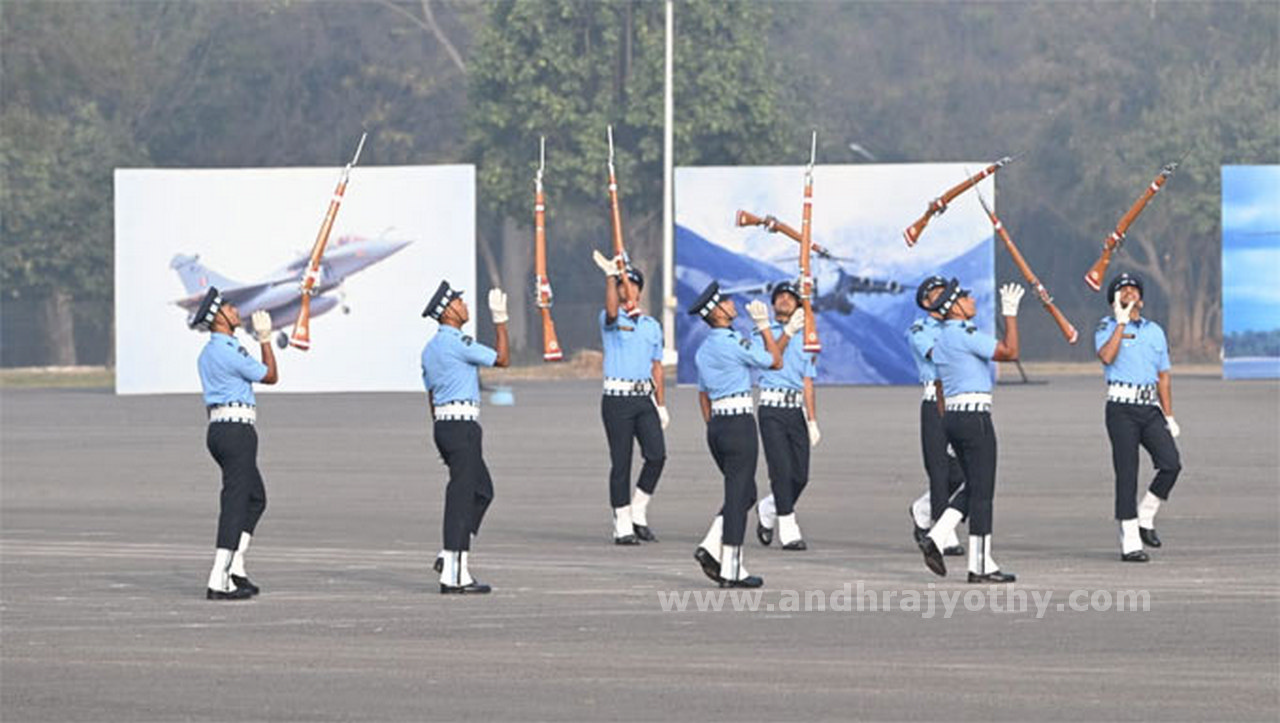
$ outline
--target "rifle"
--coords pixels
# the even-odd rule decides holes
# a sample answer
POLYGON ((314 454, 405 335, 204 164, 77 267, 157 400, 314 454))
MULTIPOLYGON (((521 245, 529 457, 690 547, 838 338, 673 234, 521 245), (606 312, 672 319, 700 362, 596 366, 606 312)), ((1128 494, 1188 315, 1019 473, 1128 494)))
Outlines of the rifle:
POLYGON ((1101 255, 1085 274, 1085 282, 1095 292, 1100 291, 1103 278, 1110 263, 1113 252, 1121 245, 1130 226, 1142 212, 1147 204, 1161 189, 1181 162, 1174 162, 1164 166, 1160 172, 1120 220, 1110 235, 1104 240, 1101 255))
POLYGON ((534 215, 535 237, 535 303, 541 312, 543 332, 544 351, 543 355, 544 361, 560 361, 564 356, 557 339, 553 320, 550 312, 553 302, 553 294, 547 273, 547 265, 545 227, 545 207, 542 178, 545 167, 545 136, 540 141, 540 164, 535 176, 535 194, 534 215))
MULTIPOLYGON (((770 233, 781 233, 799 243, 803 240, 801 233, 784 222, 771 215, 761 217, 744 210, 740 210, 736 212, 735 222, 738 227, 753 226, 760 226, 770 233)), ((828 249, 811 240, 811 251, 823 259, 834 259, 838 258, 828 249)))
POLYGON ((939 197, 931 201, 924 214, 904 231, 903 235, 908 247, 913 247, 928 224, 932 219, 946 211, 950 202, 988 176, 993 174, 1001 168, 1022 155, 1018 155, 1013 157, 1005 156, 976 174, 946 191, 939 197))
POLYGON ((333 193, 325 216, 316 239, 304 274, 300 286, 301 297, 299 314, 289 341, 290 345, 306 352, 310 347, 309 326, 311 311, 310 307, 311 299, 320 283, 321 263, 330 233, 339 208, 342 202, 351 170, 357 163, 367 136, 367 132, 363 132, 352 160, 342 170, 336 189, 333 193))
POLYGON ((626 299, 622 303, 623 311, 629 316, 636 317, 639 313, 637 301, 638 291, 626 272, 629 260, 625 250, 616 176, 614 162, 614 150, 612 126, 607 126, 609 152, 608 157, 608 191, 611 208, 612 237, 615 256, 618 258, 618 268, 621 273, 620 282, 624 286, 626 299))
POLYGON ((813 277, 811 273, 812 229, 812 200, 813 170, 816 158, 816 129, 811 135, 811 156, 805 172, 802 218, 800 245, 800 283, 801 299, 805 315, 803 336, 803 351, 810 353, 819 353, 822 347, 816 328, 811 299, 814 289, 813 277))
POLYGON ((1077 343, 1079 336, 1077 330, 1053 302, 1052 298, 1026 262, 996 214, 986 202, 979 189, 975 188, 979 201, 989 217, 995 230, 1003 242, 1014 262, 1028 283, 1033 288, 1044 307, 1057 324, 1068 343, 1073 345, 1077 343))

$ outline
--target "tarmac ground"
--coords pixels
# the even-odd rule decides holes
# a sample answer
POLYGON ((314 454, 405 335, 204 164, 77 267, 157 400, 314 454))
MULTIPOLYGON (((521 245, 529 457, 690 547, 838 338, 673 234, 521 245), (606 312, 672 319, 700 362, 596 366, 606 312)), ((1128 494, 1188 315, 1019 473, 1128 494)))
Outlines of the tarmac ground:
MULTIPOLYGON (((1181 375, 1173 383, 1184 472, 1157 521, 1164 544, 1146 565, 1119 562, 1102 385, 1098 377, 1065 376, 997 387, 994 417, 999 439, 995 552, 1018 583, 994 588, 966 584, 963 558, 949 558, 950 577, 929 574, 911 538, 907 506, 925 487, 918 437, 918 389, 901 387, 822 388, 818 400, 823 437, 798 514, 810 551, 786 552, 747 540, 746 565, 767 583, 758 599, 688 598, 685 611, 663 610, 669 595, 718 593, 691 557, 722 497, 693 389, 672 390, 667 466, 648 515, 660 541, 633 548, 612 546, 598 381, 513 382, 516 406, 485 406, 481 419, 497 496, 472 552, 472 572, 496 589, 491 596, 440 596, 430 564, 439 545, 445 473, 430 442, 424 397, 413 394, 259 395, 260 460, 270 501, 249 557, 251 575, 264 592, 249 602, 217 603, 203 599, 217 515, 218 473, 204 446, 204 412, 197 396, 117 397, 108 390, 0 389, 0 716, 4 721, 343 720, 740 720, 1275 720, 1280 692, 1280 383, 1181 375)), ((763 456, 756 479, 761 497, 769 489, 763 456)))

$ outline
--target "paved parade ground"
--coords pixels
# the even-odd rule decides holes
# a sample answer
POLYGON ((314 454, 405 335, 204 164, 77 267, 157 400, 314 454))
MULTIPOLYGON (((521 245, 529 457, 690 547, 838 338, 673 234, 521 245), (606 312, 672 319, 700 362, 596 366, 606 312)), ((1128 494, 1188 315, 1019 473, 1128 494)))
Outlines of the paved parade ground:
MULTIPOLYGON (((249 572, 264 592, 250 602, 216 603, 203 599, 217 517, 218 470, 204 448, 204 412, 197 396, 117 397, 107 390, 5 390, 0 393, 0 716, 4 721, 345 720, 730 720, 853 719, 968 720, 1274 720, 1280 697, 1280 384, 1174 374, 1174 396, 1184 470, 1157 523, 1165 544, 1147 565, 1119 563, 1100 377, 1066 376, 997 388, 994 417, 999 436, 995 554, 1030 604, 1025 612, 1007 610, 1010 599, 964 583, 964 559, 950 557, 951 577, 933 577, 912 542, 907 506, 923 487, 916 388, 829 388, 818 394, 823 438, 798 516, 811 550, 799 554, 746 542, 746 565, 766 583, 756 611, 704 611, 664 612, 658 594, 715 591, 691 556, 722 496, 691 389, 672 392, 667 467, 648 515, 660 542, 630 549, 611 545, 598 381, 515 382, 516 406, 483 408, 485 449, 498 494, 473 551, 472 572, 496 589, 489 597, 442 597, 429 564, 439 544, 444 470, 429 443, 425 399, 417 394, 260 395, 261 464, 270 501, 249 557, 249 572), (1116 603, 1146 597, 1149 611, 1116 611, 1116 603)), ((768 494, 763 457, 756 488, 768 494)))

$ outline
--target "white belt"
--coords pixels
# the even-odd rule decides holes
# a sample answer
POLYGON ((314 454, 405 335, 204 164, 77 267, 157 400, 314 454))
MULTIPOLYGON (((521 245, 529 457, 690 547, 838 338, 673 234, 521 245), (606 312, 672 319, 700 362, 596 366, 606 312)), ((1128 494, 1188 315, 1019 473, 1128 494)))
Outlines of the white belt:
POLYGON ((935 402, 937 401, 937 393, 935 383, 931 381, 924 384, 922 401, 935 402))
POLYGON ((603 393, 607 396, 648 396, 653 390, 653 382, 649 380, 629 380, 605 377, 603 381, 603 393))
POLYGON ((1108 385, 1107 392, 1107 401, 1112 402, 1143 405, 1159 405, 1159 398, 1156 385, 1139 385, 1120 382, 1113 382, 1108 385))
POLYGON ((759 406, 766 407, 802 408, 804 401, 802 390, 767 388, 762 388, 760 392, 759 406))
POLYGON ((240 423, 252 425, 256 423, 256 410, 253 406, 241 404, 232 404, 228 405, 219 405, 208 408, 209 423, 240 423))
POLYGON ((474 421, 478 419, 479 409, 477 402, 467 401, 456 401, 434 407, 434 421, 474 421))
POLYGON ((712 416, 720 416, 750 414, 753 412, 752 397, 748 394, 740 394, 720 398, 711 401, 712 412, 712 416))
POLYGON ((992 399, 991 393, 963 393, 951 397, 947 397, 945 401, 945 411, 973 412, 990 412, 992 399))

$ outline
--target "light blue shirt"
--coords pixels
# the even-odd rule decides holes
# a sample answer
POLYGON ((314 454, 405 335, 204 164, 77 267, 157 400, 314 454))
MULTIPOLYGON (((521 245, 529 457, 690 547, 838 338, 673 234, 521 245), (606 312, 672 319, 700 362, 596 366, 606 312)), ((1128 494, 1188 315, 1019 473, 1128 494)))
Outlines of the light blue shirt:
POLYGON ((941 331, 943 323, 940 319, 930 316, 926 316, 913 323, 909 328, 906 335, 918 371, 919 381, 923 384, 931 383, 939 378, 936 366, 929 355, 932 350, 941 331))
MULTIPOLYGON (((781 370, 766 369, 760 373, 757 383, 761 388, 795 390, 804 390, 804 378, 814 378, 816 374, 816 354, 803 352, 802 338, 792 338, 783 351, 783 366, 781 370)), ((775 339, 780 341, 785 325, 775 322, 770 329, 775 339)), ((763 349, 763 339, 757 341, 763 349)), ((760 336, 760 332, 756 331, 754 336, 760 336)))
POLYGON ((599 319, 603 350, 603 372, 605 377, 633 381, 646 381, 652 379, 652 362, 661 361, 663 354, 663 336, 660 323, 650 316, 642 315, 634 319, 628 316, 619 309, 618 316, 612 324, 607 323, 605 310, 601 310, 599 319))
POLYGON ((751 391, 751 368, 769 369, 774 361, 762 344, 740 334, 732 328, 712 328, 696 353, 695 361, 698 372, 699 390, 705 392, 714 400, 751 391))
POLYGON ((991 370, 988 363, 994 355, 998 343, 995 337, 980 331, 974 326, 961 320, 946 320, 933 346, 932 358, 943 385, 944 394, 949 398, 964 393, 990 393, 993 383, 991 370))
POLYGON ((256 401, 251 383, 260 381, 268 374, 268 367, 250 355, 233 336, 222 333, 211 333, 208 341, 198 358, 198 370, 202 385, 204 402, 208 406, 236 403, 254 405, 256 401))
POLYGON ((493 366, 497 358, 497 353, 494 349, 474 341, 470 336, 463 335, 460 329, 441 324, 436 334, 425 346, 421 356, 422 375, 425 389, 431 393, 434 405, 438 406, 457 401, 471 401, 478 404, 480 399, 478 366, 493 366))
MULTIPOLYGON (((1157 384, 1159 372, 1168 371, 1171 367, 1166 336, 1159 324, 1141 318, 1127 324, 1124 330, 1120 348, 1112 363, 1103 365, 1107 383, 1118 382, 1140 385, 1157 384)), ((1113 316, 1107 316, 1100 321, 1095 332, 1095 346, 1098 351, 1111 337, 1117 325, 1113 316)))

